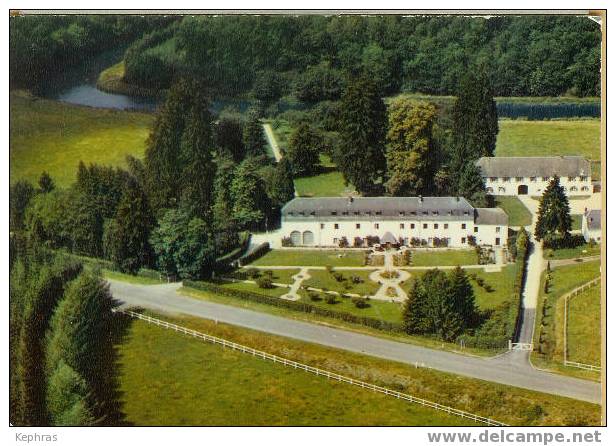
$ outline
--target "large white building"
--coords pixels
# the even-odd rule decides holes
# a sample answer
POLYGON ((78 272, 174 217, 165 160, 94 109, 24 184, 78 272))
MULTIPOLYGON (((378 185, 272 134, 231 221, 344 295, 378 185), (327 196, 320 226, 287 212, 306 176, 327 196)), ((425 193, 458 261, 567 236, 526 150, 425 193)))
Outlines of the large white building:
POLYGON ((430 246, 468 247, 470 237, 479 245, 501 246, 506 244, 508 233, 508 216, 501 208, 475 208, 463 197, 326 197, 322 198, 296 198, 287 203, 281 210, 281 233, 283 237, 288 237, 294 246, 339 246, 343 236, 351 246, 367 245, 369 238, 378 237, 378 243, 385 243, 411 245, 419 243, 423 246, 430 246))
POLYGON ((561 185, 569 196, 590 195, 593 190, 591 179, 590 162, 582 157, 576 156, 556 156, 554 157, 482 157, 476 163, 480 169, 485 182, 487 192, 492 195, 526 195, 537 196, 541 195, 554 175, 559 177, 561 185))

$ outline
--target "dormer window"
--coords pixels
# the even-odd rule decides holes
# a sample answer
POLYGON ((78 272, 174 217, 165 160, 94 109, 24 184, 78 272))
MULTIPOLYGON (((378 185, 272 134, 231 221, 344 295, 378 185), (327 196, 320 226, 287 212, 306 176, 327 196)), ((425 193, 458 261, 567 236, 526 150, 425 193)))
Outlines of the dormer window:
POLYGON ((428 211, 423 211, 422 214, 427 216, 428 215, 429 215, 428 211))
POLYGON ((382 215, 382 211, 376 211, 376 215, 382 215))
POLYGON ((438 211, 434 211, 433 210, 432 215, 435 216, 439 215, 439 212, 438 211))
POLYGON ((465 216, 468 216, 469 214, 468 210, 467 212, 466 210, 464 213, 465 216))
POLYGON ((337 212, 336 211, 332 211, 331 214, 332 216, 336 216, 337 214, 337 212))
POLYGON ((411 214, 411 215, 415 216, 416 215, 416 211, 412 211, 411 214))
POLYGON ((288 216, 294 216, 294 213, 292 212, 288 212, 288 216))
POLYGON ((580 177, 580 181, 584 182, 585 180, 586 182, 587 178, 586 176, 580 176, 579 179, 580 177))
POLYGON ((360 212, 356 211, 355 210, 354 215, 359 216, 360 214, 360 212))
POLYGON ((348 214, 348 212, 347 211, 343 211, 342 215, 347 216, 348 214))
POLYGON ((315 210, 314 212, 313 210, 310 214, 311 216, 315 216, 316 214, 315 210))
POLYGON ((405 212, 399 212, 399 216, 403 217, 404 215, 405 217, 405 212))

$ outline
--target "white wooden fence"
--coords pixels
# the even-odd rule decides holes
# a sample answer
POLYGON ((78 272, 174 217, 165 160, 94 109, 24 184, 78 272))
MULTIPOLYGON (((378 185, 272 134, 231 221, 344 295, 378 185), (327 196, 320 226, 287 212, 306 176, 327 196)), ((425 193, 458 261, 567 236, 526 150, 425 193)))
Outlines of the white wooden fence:
POLYGON ((437 403, 410 395, 331 372, 284 358, 214 336, 203 333, 129 310, 115 309, 114 312, 119 312, 155 325, 191 336, 213 344, 220 345, 224 348, 230 348, 234 350, 289 367, 302 370, 320 376, 366 389, 444 412, 490 426, 508 426, 498 421, 437 403))
POLYGON ((570 292, 564 297, 565 301, 564 306, 563 340, 564 345, 563 348, 563 362, 565 366, 594 371, 601 371, 601 366, 599 366, 571 361, 567 360, 568 350, 567 341, 568 319, 568 310, 570 299, 576 296, 590 288, 600 283, 601 277, 592 280, 576 288, 570 292))

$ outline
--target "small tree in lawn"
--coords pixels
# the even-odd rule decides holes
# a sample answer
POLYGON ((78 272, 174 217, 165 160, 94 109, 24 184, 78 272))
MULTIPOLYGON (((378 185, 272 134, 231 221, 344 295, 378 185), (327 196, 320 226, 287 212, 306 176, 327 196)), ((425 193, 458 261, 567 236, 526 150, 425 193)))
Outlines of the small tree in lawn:
POLYGON ((568 199, 565 193, 564 187, 560 185, 559 177, 554 176, 544 192, 539 206, 537 223, 535 229, 535 238, 540 240, 550 236, 559 235, 567 238, 572 228, 572 219, 570 213, 570 208, 568 199))

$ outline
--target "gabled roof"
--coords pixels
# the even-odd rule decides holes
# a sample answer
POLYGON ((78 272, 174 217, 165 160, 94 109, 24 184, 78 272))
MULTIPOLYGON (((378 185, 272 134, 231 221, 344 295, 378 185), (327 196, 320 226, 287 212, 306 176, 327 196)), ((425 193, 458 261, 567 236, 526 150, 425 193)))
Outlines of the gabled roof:
POLYGON ((551 177, 555 175, 560 176, 590 176, 590 162, 581 156, 558 156, 554 157, 483 157, 477 160, 476 164, 481 170, 484 177, 551 177))
POLYGON ((312 218, 341 220, 346 219, 362 219, 379 220, 407 218, 431 220, 437 218, 441 220, 456 220, 473 218, 474 209, 464 197, 355 197, 351 198, 337 197, 320 197, 318 198, 296 198, 287 203, 281 210, 283 218, 288 218, 308 219, 312 218))
POLYGON ((496 225, 508 225, 508 216, 503 209, 499 208, 475 208, 476 215, 475 224, 496 225))
POLYGON ((587 225, 589 230, 600 230, 601 228, 601 210, 591 210, 586 213, 587 225))

